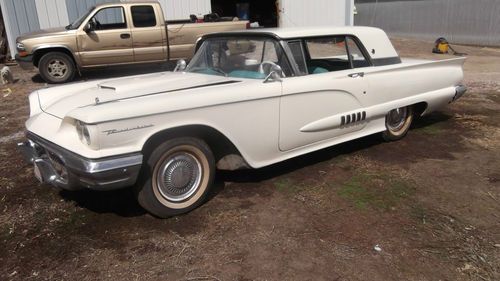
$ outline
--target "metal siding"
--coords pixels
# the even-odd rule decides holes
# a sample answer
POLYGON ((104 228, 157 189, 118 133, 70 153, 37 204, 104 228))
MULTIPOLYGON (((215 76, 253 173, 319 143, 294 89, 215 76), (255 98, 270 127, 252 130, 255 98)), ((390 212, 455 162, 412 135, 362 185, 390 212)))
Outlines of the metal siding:
POLYGON ((16 50, 15 45, 17 37, 24 33, 40 29, 37 12, 34 0, 2 0, 2 11, 4 16, 5 24, 9 46, 10 51, 12 56, 16 54, 16 50))
POLYGON ((280 24, 279 22, 280 27, 318 26, 341 26, 350 25, 352 18, 352 14, 353 0, 317 0, 313 1, 301 0, 280 0, 280 24))
POLYGON ((182 0, 159 0, 163 10, 164 14, 166 20, 174 20, 189 19, 189 14, 194 14, 200 16, 207 14, 211 12, 211 4, 210 0, 188 0, 190 1, 182 0))
POLYGON ((93 6, 103 3, 110 3, 121 2, 118 0, 65 0, 69 22, 72 22, 85 13, 93 6))
POLYGON ((66 4, 65 0, 35 0, 36 6, 39 16, 40 28, 44 29, 49 28, 64 26, 69 24, 69 20, 67 12, 66 4))
POLYGON ((405 36, 430 40, 440 37, 444 37, 454 43, 473 44, 500 46, 500 1, 494 0, 473 1, 469 0, 433 0, 411 1, 407 0, 389 1, 364 0, 356 3, 358 13, 355 17, 355 25, 363 25, 380 27, 392 35, 405 36))

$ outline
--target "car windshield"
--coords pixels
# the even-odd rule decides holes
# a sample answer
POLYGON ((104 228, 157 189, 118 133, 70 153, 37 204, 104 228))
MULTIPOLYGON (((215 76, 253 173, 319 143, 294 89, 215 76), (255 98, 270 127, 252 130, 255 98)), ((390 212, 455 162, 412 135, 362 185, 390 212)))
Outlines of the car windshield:
POLYGON ((186 69, 186 72, 199 73, 231 77, 254 79, 264 79, 270 73, 272 68, 276 65, 280 66, 285 76, 289 76, 291 72, 289 65, 280 45, 276 40, 269 38, 213 38, 205 40, 200 47, 186 69))
POLYGON ((67 26, 66 27, 67 30, 76 29, 82 24, 82 23, 89 15, 95 8, 94 6, 90 8, 86 13, 82 15, 78 18, 72 23, 67 26))

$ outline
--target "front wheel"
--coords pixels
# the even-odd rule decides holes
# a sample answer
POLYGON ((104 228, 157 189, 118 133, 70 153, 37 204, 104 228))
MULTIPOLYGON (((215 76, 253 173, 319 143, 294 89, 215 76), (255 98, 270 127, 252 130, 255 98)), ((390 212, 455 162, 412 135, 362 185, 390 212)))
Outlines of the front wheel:
POLYGON ((38 66, 41 77, 47 82, 53 84, 64 83, 72 81, 75 75, 76 69, 75 64, 72 58, 68 55, 64 53, 60 52, 49 52, 41 57, 38 66))
POLYGON ((215 163, 213 155, 207 144, 203 141, 199 139, 186 137, 173 139, 165 142, 152 151, 143 170, 143 174, 138 186, 137 198, 140 205, 145 209, 157 217, 164 218, 188 212, 203 203, 213 182, 215 171, 215 163))
POLYGON ((407 106, 391 110, 386 116, 386 131, 382 132, 382 137, 387 141, 393 141, 398 140, 404 137, 407 133, 410 127, 413 120, 413 111, 411 106, 407 106))

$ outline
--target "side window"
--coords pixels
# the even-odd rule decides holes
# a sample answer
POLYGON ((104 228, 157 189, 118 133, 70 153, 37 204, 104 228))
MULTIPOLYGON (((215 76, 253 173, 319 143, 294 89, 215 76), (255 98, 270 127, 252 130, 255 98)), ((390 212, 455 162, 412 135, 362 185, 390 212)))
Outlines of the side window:
POLYGON ((316 74, 334 71, 349 69, 351 68, 347 48, 345 36, 334 36, 336 37, 317 38, 305 40, 309 57, 307 61, 307 69, 309 74, 316 74))
POLYGON ((95 30, 101 30, 120 29, 127 28, 124 11, 123 7, 111 7, 109 8, 105 8, 98 11, 90 21, 94 21, 95 30))
POLYGON ((354 68, 366 67, 371 65, 370 64, 368 60, 367 60, 357 44, 354 39, 353 39, 349 37, 347 39, 347 44, 354 68))
POLYGON ((231 37, 229 38, 224 38, 208 39, 203 42, 188 66, 187 71, 216 75, 224 75, 230 77, 257 79, 263 79, 273 71, 273 67, 277 65, 281 67, 283 74, 287 77, 293 75, 286 56, 282 49, 280 44, 274 39, 256 37, 256 38, 231 37))
POLYGON ((145 6, 135 6, 131 7, 132 16, 134 27, 151 27, 156 26, 157 23, 155 14, 154 9, 152 6, 148 5, 143 5, 145 6))
POLYGON ((301 41, 290 41, 289 43, 288 41, 288 46, 292 54, 294 62, 301 73, 299 74, 307 74, 305 57, 301 41))

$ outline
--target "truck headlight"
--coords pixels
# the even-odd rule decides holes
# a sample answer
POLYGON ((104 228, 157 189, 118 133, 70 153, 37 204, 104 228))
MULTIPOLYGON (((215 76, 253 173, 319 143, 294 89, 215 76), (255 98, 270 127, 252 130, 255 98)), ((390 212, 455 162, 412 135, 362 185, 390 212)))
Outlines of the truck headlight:
POLYGON ((25 45, 23 43, 17 42, 16 45, 16 49, 19 51, 25 51, 26 49, 25 50, 25 45))
POLYGON ((85 143, 90 146, 91 144, 91 139, 90 132, 88 126, 84 123, 80 121, 76 121, 76 129, 79 137, 81 141, 85 143))

